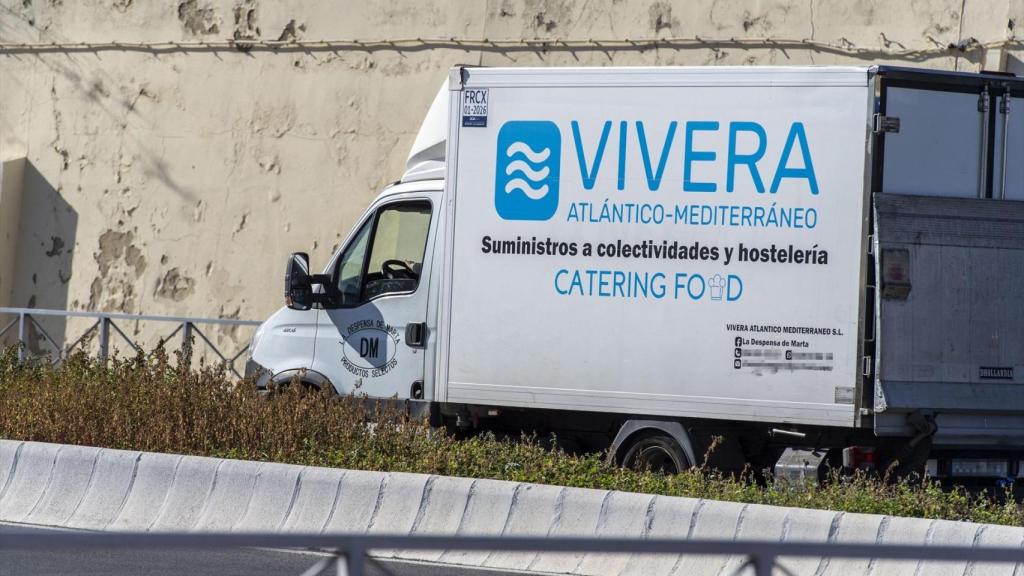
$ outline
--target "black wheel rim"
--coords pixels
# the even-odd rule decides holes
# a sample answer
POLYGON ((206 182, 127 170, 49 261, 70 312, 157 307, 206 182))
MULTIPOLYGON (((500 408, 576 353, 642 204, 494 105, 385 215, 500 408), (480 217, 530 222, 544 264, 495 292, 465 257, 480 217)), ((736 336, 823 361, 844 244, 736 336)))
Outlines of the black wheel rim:
POLYGON ((655 472, 667 474, 675 474, 679 472, 677 464, 671 454, 666 450, 659 446, 648 446, 643 449, 638 456, 638 463, 640 467, 655 472))

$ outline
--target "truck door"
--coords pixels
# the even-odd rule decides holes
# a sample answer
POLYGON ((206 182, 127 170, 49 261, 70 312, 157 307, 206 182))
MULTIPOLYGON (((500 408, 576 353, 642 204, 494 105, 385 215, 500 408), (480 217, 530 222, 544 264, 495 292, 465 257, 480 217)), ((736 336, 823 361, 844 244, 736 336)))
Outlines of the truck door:
POLYGON ((876 168, 874 218, 876 252, 878 347, 874 391, 875 431, 882 435, 913 435, 907 415, 921 413, 936 424, 935 445, 990 444, 1018 444, 1024 440, 1024 311, 1021 301, 1024 270, 1024 176, 1019 160, 1024 149, 1024 83, 1012 78, 987 76, 970 77, 898 72, 883 78, 881 111, 889 121, 876 137, 885 158, 876 168))
POLYGON ((428 198, 407 197, 387 201, 379 205, 354 236, 331 268, 332 282, 328 288, 329 302, 319 316, 313 369, 325 375, 340 394, 363 393, 375 397, 409 397, 414 383, 423 381, 426 333, 425 322, 427 305, 429 258, 427 247, 430 240, 432 205, 428 198))
POLYGON ((959 87, 955 90, 934 90, 923 84, 902 84, 892 80, 887 87, 885 95, 885 116, 899 120, 899 131, 885 135, 882 192, 897 194, 971 198, 984 197, 987 188, 984 175, 987 169, 982 142, 986 140, 988 95, 982 95, 980 87, 959 87))
POLYGON ((1024 164, 1018 161, 1024 151, 1024 83, 1011 79, 991 78, 954 82, 937 74, 918 73, 908 74, 889 73, 880 80, 883 86, 879 114, 889 123, 877 126, 881 153, 875 191, 903 195, 1024 200, 1024 164))

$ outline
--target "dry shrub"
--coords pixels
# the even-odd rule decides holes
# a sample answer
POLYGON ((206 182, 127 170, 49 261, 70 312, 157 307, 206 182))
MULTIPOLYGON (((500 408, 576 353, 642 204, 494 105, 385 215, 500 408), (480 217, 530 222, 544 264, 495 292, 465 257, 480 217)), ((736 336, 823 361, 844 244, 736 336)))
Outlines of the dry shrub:
POLYGON ((252 381, 235 382, 218 368, 190 369, 186 358, 172 361, 161 351, 102 363, 79 353, 56 368, 44 361, 18 362, 13 349, 0 356, 0 437, 16 439, 360 469, 463 476, 833 510, 1024 525, 1024 512, 1013 498, 995 499, 957 489, 945 490, 934 482, 888 484, 868 476, 834 477, 822 486, 805 489, 760 484, 748 477, 730 477, 703 467, 672 476, 612 468, 600 454, 577 456, 546 449, 529 436, 512 443, 486 434, 460 441, 394 409, 377 408, 368 412, 365 398, 338 397, 325 392, 307 392, 297 385, 268 396, 258 394, 252 381))
POLYGON ((0 360, 0 435, 11 438, 162 452, 205 455, 231 450, 258 459, 293 460, 322 447, 349 445, 367 434, 360 400, 353 398, 336 399, 325 393, 310 393, 295 385, 269 397, 258 394, 252 381, 233 382, 223 370, 207 367, 192 371, 180 357, 173 363, 160 348, 149 357, 143 355, 101 363, 82 354, 73 355, 57 368, 42 359, 19 364, 10 350, 0 360))

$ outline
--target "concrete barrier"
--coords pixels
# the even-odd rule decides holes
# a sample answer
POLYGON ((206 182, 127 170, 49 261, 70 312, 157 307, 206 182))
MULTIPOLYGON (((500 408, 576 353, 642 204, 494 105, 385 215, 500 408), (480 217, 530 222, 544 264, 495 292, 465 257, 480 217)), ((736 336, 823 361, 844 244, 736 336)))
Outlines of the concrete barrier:
MULTIPOLYGON (((239 531, 322 533, 378 533, 703 538, 751 540, 1023 546, 1023 528, 800 509, 452 477, 345 470, 0 440, 0 521, 93 530, 152 531, 239 531)), ((492 568, 586 575, 712 575, 733 572, 743 559, 731 557, 660 556, 385 550, 378 556, 492 568)), ((875 561, 818 558, 783 560, 794 574, 930 574, 1013 575, 1015 566, 917 561, 875 561)))

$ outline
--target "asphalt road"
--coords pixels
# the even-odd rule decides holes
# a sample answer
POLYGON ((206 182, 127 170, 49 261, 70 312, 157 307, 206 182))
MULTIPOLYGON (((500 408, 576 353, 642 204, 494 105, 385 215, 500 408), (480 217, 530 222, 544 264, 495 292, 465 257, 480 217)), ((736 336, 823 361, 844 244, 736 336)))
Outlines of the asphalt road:
MULTIPOLYGON (((323 557, 320 553, 256 548, 219 551, 203 550, 144 550, 132 549, 101 551, 49 550, 45 552, 7 549, 3 544, 3 534, 14 530, 51 531, 53 529, 0 523, 0 576, 128 575, 137 576, 175 576, 182 575, 209 576, 301 575, 323 557)), ((367 563, 366 576, 506 576, 523 576, 523 572, 509 572, 468 568, 445 565, 398 561, 380 561, 380 567, 367 563)), ((333 576, 337 572, 323 571, 333 576)))

